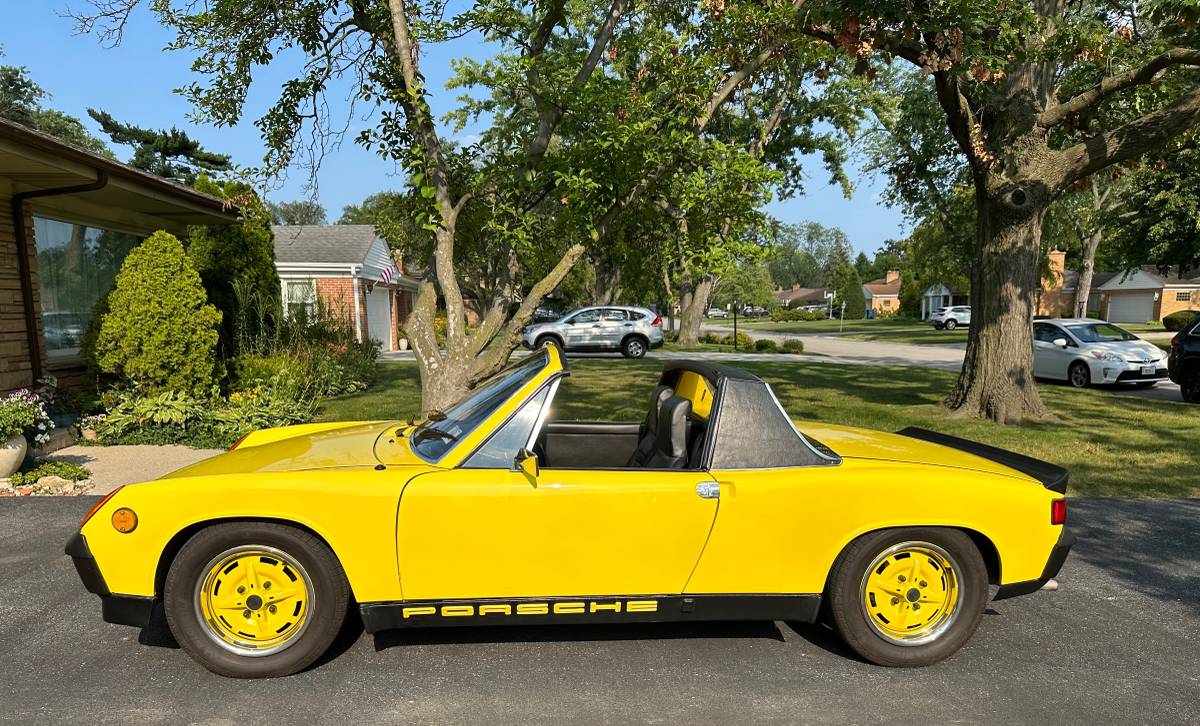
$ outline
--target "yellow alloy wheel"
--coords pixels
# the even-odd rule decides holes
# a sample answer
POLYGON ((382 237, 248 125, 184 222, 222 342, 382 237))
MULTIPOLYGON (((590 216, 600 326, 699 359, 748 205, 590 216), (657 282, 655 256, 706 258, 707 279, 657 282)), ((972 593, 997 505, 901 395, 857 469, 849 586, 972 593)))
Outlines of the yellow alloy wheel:
POLYGON ((266 656, 281 651, 298 640, 311 619, 314 602, 312 580, 297 560, 281 550, 263 545, 244 545, 227 550, 214 557, 203 570, 204 576, 197 581, 194 597, 196 613, 208 636, 227 651, 244 656, 266 656))
POLYGON ((877 556, 864 574, 861 586, 861 598, 864 615, 876 633, 886 640, 899 645, 914 646, 926 644, 935 640, 948 629, 958 614, 961 594, 957 573, 959 568, 950 555, 942 548, 928 542, 904 542, 888 548, 877 556))

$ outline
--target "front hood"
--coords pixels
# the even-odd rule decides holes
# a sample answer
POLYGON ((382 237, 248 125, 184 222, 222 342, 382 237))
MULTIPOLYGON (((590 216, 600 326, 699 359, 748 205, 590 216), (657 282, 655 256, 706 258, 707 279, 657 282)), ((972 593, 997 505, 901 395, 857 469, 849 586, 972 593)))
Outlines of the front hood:
MULTIPOLYGON (((374 466, 380 462, 375 453, 375 448, 382 435, 393 432, 400 425, 396 422, 349 422, 337 424, 302 425, 258 431, 246 438, 238 448, 191 465, 162 477, 169 478, 245 473, 294 471, 331 468, 348 468, 374 466)), ((398 439, 387 446, 389 465, 417 464, 423 462, 411 453, 404 439, 398 439)))
POLYGON ((796 422, 798 430, 826 445, 841 457, 928 465, 945 466, 1026 479, 1031 478, 1016 470, 985 458, 946 446, 902 435, 815 422, 796 422))
POLYGON ((1157 360, 1166 356, 1166 352, 1149 342, 1142 340, 1135 341, 1120 341, 1104 342, 1087 344, 1087 351, 1095 350, 1114 354, 1124 359, 1133 358, 1137 360, 1157 360))

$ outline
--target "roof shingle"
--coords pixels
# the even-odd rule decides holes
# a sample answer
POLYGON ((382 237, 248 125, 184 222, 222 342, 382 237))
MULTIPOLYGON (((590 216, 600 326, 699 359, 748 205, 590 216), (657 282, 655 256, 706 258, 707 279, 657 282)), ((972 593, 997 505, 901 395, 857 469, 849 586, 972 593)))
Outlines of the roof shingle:
POLYGON ((278 225, 272 226, 274 241, 276 261, 284 263, 309 263, 362 264, 376 236, 375 226, 371 225, 278 225))

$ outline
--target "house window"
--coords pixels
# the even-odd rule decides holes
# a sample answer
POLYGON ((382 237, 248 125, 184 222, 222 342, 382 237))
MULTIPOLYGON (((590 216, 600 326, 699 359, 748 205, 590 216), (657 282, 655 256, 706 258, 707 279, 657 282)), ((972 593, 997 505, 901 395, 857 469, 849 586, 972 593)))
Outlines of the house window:
POLYGON ((310 318, 315 315, 317 295, 316 280, 311 278, 303 279, 287 279, 283 281, 284 287, 286 311, 287 317, 291 318, 295 317, 310 318))
POLYGON ((1189 302, 1191 299, 1191 291, 1181 291, 1176 293, 1176 301, 1181 302, 1189 302))
POLYGON ((96 303, 108 293, 127 254, 143 240, 138 236, 79 224, 34 217, 34 223, 44 336, 47 357, 50 362, 69 360, 78 356, 81 338, 89 326, 96 303))

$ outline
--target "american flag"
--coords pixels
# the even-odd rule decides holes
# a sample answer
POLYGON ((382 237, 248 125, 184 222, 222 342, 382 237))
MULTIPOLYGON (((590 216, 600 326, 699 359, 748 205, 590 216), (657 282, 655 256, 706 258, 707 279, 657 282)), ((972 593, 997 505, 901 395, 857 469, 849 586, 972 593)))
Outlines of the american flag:
POLYGON ((384 268, 380 274, 379 279, 381 283, 386 284, 390 284, 393 275, 394 265, 389 265, 388 267, 384 268))

